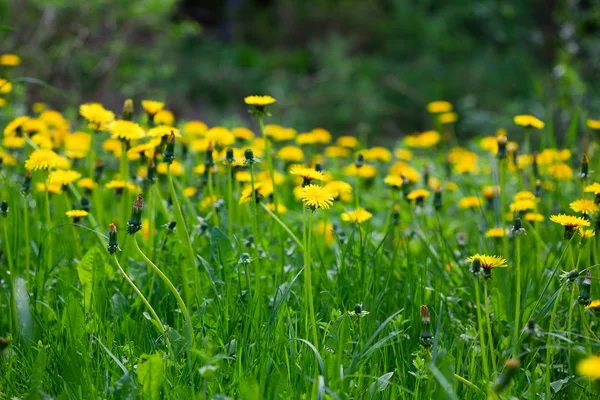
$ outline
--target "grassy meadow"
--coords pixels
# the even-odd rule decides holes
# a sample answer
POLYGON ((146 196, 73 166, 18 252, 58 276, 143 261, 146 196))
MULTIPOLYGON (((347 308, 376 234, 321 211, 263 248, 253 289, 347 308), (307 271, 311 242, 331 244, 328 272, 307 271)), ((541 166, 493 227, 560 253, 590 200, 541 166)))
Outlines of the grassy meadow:
MULTIPOLYGON (((278 124, 278 101, 271 96, 249 96, 243 99, 251 116, 249 126, 224 126, 211 122, 176 120, 168 104, 156 100, 126 99, 121 110, 109 110, 92 99, 75 110, 55 110, 42 103, 18 108, 17 83, 0 78, 1 167, 0 172, 0 399, 504 399, 597 399, 600 375, 600 274, 596 231, 600 226, 600 160, 598 142, 600 123, 583 109, 574 115, 567 132, 557 133, 543 115, 517 115, 512 126, 491 127, 479 137, 459 141, 454 128, 459 116, 448 101, 429 102, 430 129, 390 141, 386 147, 370 146, 368 138, 330 132, 324 127, 291 127, 278 124)), ((17 56, 4 54, 0 59, 5 76, 20 63, 17 56)))

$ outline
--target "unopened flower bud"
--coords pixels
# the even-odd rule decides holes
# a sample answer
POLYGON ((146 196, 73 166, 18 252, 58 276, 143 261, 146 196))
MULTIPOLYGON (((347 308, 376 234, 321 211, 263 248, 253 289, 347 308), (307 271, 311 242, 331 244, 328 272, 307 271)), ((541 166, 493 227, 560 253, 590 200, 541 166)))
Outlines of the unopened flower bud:
POLYGON ((474 258, 471 265, 471 272, 475 275, 479 274, 481 270, 481 262, 479 258, 474 258))
POLYGON ((506 136, 502 135, 497 138, 498 146, 498 151, 497 155, 499 159, 505 159, 507 156, 507 145, 508 141, 506 136))
POLYGON ((516 371, 520 368, 520 364, 519 360, 515 359, 509 359, 505 364, 506 367, 502 374, 498 377, 495 383, 494 389, 496 393, 502 392, 509 384, 516 371))
POLYGON ((82 196, 80 201, 81 205, 81 209, 85 211, 89 212, 91 208, 91 203, 88 197, 84 196, 82 196))
POLYGON ((0 204, 0 216, 6 218, 8 215, 9 208, 8 204, 6 200, 3 200, 0 204))
POLYGON ((32 177, 32 173, 30 170, 26 170, 21 188, 21 194, 25 196, 25 195, 29 194, 29 193, 31 189, 32 177))
POLYGON ((583 155, 582 162, 580 177, 580 179, 585 180, 588 178, 589 174, 589 161, 587 155, 583 155))
POLYGON ((543 189, 542 184, 542 183, 539 179, 537 180, 536 181, 535 188, 535 192, 534 193, 537 199, 541 198, 543 189))
POLYGON ((357 159, 355 163, 355 166, 357 169, 361 168, 364 164, 364 158, 363 154, 358 154, 357 159))
POLYGON ((141 217, 142 213, 143 205, 143 199, 142 194, 139 194, 136 200, 134 201, 131 216, 127 223, 127 230, 128 234, 133 235, 141 229, 142 225, 141 217))
POLYGON ((428 309, 427 305, 421 305, 420 309, 421 315, 421 324, 420 341, 421 345, 425 348, 429 348, 433 343, 433 336, 430 329, 430 322, 431 322, 429 309, 428 309))
POLYGON ((117 229, 115 225, 110 223, 109 228, 109 240, 107 248, 109 253, 112 255, 121 250, 118 243, 117 238, 117 229))
POLYGON ((126 99, 123 106, 122 111, 122 119, 130 121, 132 118, 134 111, 134 104, 132 99, 126 99))
POLYGON ((585 278, 583 281, 580 281, 580 293, 577 299, 578 303, 585 306, 589 305, 591 302, 591 272, 588 268, 586 271, 585 278))
POLYGON ((226 152, 226 158, 225 158, 227 163, 230 164, 234 163, 235 161, 233 148, 228 148, 226 152))
POLYGON ((441 210, 442 206, 442 193, 441 186, 438 186, 435 191, 434 194, 434 200, 433 198, 434 208, 436 210, 441 210))
POLYGON ((154 183, 156 176, 156 164, 154 158, 149 158, 148 161, 147 171, 147 175, 146 180, 150 183, 154 183))
POLYGON ((94 179, 97 183, 98 182, 102 179, 104 169, 104 165, 101 159, 97 159, 95 165, 94 175, 94 179))
POLYGON ((168 164, 171 164, 175 158, 174 148, 175 146, 175 136, 174 132, 171 132, 171 133, 168 137, 165 149, 163 153, 163 157, 164 161, 168 164))

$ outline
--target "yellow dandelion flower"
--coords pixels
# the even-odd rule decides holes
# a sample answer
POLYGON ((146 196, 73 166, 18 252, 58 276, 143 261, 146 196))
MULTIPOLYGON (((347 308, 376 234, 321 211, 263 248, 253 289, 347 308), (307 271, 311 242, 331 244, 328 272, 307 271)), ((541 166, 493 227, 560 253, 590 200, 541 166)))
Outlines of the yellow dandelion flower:
POLYGON ((561 214, 556 215, 552 215, 550 218, 551 221, 559 224, 567 228, 574 229, 581 227, 586 227, 590 226, 590 222, 583 218, 569 215, 561 214))
POLYGON ((579 236, 585 241, 595 236, 595 231, 591 229, 587 229, 579 228, 578 231, 579 236))
POLYGON ((407 195, 407 199, 409 200, 422 201, 428 197, 429 197, 430 193, 428 190, 424 189, 417 189, 412 191, 407 195))
POLYGON ((331 134, 328 130, 321 128, 316 128, 311 131, 315 140, 315 143, 320 144, 327 144, 331 142, 331 134))
POLYGON ((400 148, 394 150, 394 156, 400 160, 405 161, 409 161, 412 159, 413 155, 412 151, 405 149, 400 148))
MULTIPOLYGON (((278 203, 277 210, 278 210, 277 213, 280 214, 287 212, 287 209, 284 204, 278 203)), ((265 205, 268 209, 274 212, 275 212, 275 204, 273 203, 269 203, 265 205)))
POLYGON ((530 213, 526 213, 524 217, 525 219, 526 220, 530 222, 539 222, 544 221, 545 218, 544 217, 542 214, 529 212, 530 213))
POLYGON ((53 151, 49 149, 39 149, 32 152, 30 156, 25 163, 25 168, 29 170, 47 170, 56 167, 59 163, 59 156, 53 151))
POLYGON ((76 210, 70 210, 65 213, 68 217, 76 219, 78 219, 82 217, 88 216, 89 214, 87 211, 78 209, 74 209, 76 210))
POLYGON ((355 222, 359 224, 371 219, 373 215, 368 211, 364 209, 358 209, 356 210, 352 210, 341 214, 341 220, 348 222, 355 222))
POLYGON ((383 147, 375 147, 361 151, 365 160, 370 161, 380 161, 385 163, 390 161, 392 156, 391 152, 387 148, 383 147))
POLYGON ((405 162, 404 161, 400 161, 395 163, 390 167, 389 171, 389 175, 393 175, 402 177, 406 178, 410 182, 415 183, 420 181, 421 177, 418 171, 405 162))
POLYGON ((0 107, 4 107, 6 104, 6 99, 2 98, 0 98, 0 107))
POLYGON ((595 195, 599 195, 600 193, 600 183, 596 182, 586 186, 584 189, 585 192, 590 193, 594 193, 595 195))
POLYGON ((454 182, 449 181, 445 183, 445 189, 449 191, 454 192, 458 190, 459 189, 457 184, 454 182))
POLYGON ((12 90, 12 83, 5 79, 0 78, 0 94, 7 94, 11 92, 12 90))
POLYGON ((55 170, 50 173, 49 177, 49 181, 50 185, 56 184, 57 185, 67 185, 76 181, 81 178, 81 173, 73 170, 55 170))
POLYGON ((528 128, 543 129, 545 125, 544 122, 535 117, 531 115, 518 115, 514 117, 514 123, 520 126, 522 126, 528 128))
POLYGON ((458 114, 454 112, 446 112, 448 113, 444 113, 440 114, 439 119, 440 123, 445 124, 451 124, 457 121, 458 119, 458 114))
POLYGON ((39 182, 36 184, 36 188, 38 192, 46 192, 54 194, 61 194, 62 192, 62 186, 60 185, 51 185, 45 186, 47 185, 43 182, 39 182))
POLYGON ((5 137, 14 136, 20 136, 24 133, 23 126, 30 118, 27 116, 21 116, 14 119, 7 124, 3 132, 5 137))
POLYGON ((183 195, 186 197, 192 197, 197 193, 197 189, 195 187, 189 186, 190 187, 185 187, 183 190, 183 195))
POLYGON ((315 169, 300 165, 294 165, 289 169, 290 174, 302 177, 304 181, 304 184, 308 184, 313 180, 322 180, 324 176, 322 172, 314 170, 315 169))
POLYGON ((498 137, 494 136, 489 136, 480 140, 479 145, 479 146, 482 150, 487 151, 494 155, 496 155, 498 151, 498 137))
POLYGON ((479 259, 482 268, 487 269, 500 268, 507 267, 507 262, 504 257, 495 255, 490 255, 476 254, 466 258, 470 262, 476 259, 479 259))
POLYGON ((333 180, 328 182, 324 185, 324 189, 331 193, 335 200, 347 201, 351 200, 352 196, 351 197, 352 191, 352 186, 346 182, 339 180, 333 180))
POLYGON ((21 61, 20 57, 14 54, 8 53, 0 55, 0 65, 4 66, 15 67, 19 65, 20 65, 21 61))
POLYGON ((466 196, 468 197, 464 197, 459 200, 459 207, 465 209, 470 209, 477 208, 481 207, 482 201, 479 197, 475 196, 466 196))
POLYGON ((340 146, 334 146, 329 146, 325 148, 325 156, 329 158, 335 159, 336 158, 344 158, 349 157, 351 153, 350 150, 344 147, 340 146))
POLYGON ((224 147, 233 145, 235 142, 235 138, 233 134, 226 128, 221 126, 217 126, 209 129, 205 134, 206 140, 215 147, 224 147))
POLYGON ((276 102, 276 99, 271 96, 266 95, 264 96, 255 95, 251 96, 248 96, 244 98, 244 102, 248 105, 263 107, 272 104, 276 102))
POLYGON ((233 128, 231 132, 235 138, 235 139, 248 141, 252 141, 255 137, 254 133, 249 129, 245 127, 235 127, 237 128, 233 128))
POLYGON ((251 176, 250 172, 246 171, 237 171, 235 174, 235 179, 239 182, 250 182, 251 180, 251 176))
MULTIPOLYGON (((271 182, 259 182, 254 184, 254 190, 257 201, 263 198, 270 196, 273 192, 273 186, 271 182)), ((252 185, 248 185, 243 188, 240 198, 240 204, 248 203, 248 202, 252 201, 253 194, 252 189, 252 185)))
MULTIPOLYGON (((578 374, 594 380, 600 379, 600 356, 592 355, 578 362, 576 370, 578 374)), ((592 309, 600 306, 600 301, 596 300, 586 307, 586 309, 592 309), (594 305, 594 307, 590 306, 594 305)))
POLYGON ((441 138, 440 134, 436 131, 430 130, 418 134, 410 135, 405 137, 404 142, 407 147, 416 148, 429 148, 435 146, 439 142, 441 138))
POLYGON ((499 227, 495 227, 490 229, 485 232, 485 237, 488 238, 500 238, 506 236, 508 233, 508 229, 499 227))
POLYGON ((90 191, 98 187, 98 184, 88 177, 86 178, 81 179, 77 182, 77 186, 90 191))
POLYGON ((596 315, 600 315, 600 300, 593 300, 590 304, 585 307, 585 308, 593 311, 596 315))
POLYGON ((598 205, 594 204, 594 200, 584 199, 579 199, 570 203, 570 208, 575 212, 585 215, 596 213, 599 209, 598 205))
POLYGON ((300 147, 294 146, 284 146, 277 152, 277 157, 283 160, 288 163, 297 162, 302 162, 304 159, 304 153, 300 147))
POLYGON ((573 179, 573 172, 570 166, 564 163, 558 163, 548 167, 548 173, 553 177, 558 180, 562 181, 571 180, 573 179))
POLYGON ((389 175, 384 178, 384 183, 391 187, 398 189, 402 186, 403 182, 402 178, 400 176, 394 175, 389 175))
POLYGON ((136 123, 131 121, 123 120, 116 120, 110 124, 109 129, 110 134, 112 139, 117 139, 126 140, 130 141, 144 138, 146 135, 143 129, 136 123))
POLYGON ((438 114, 450 112, 453 110, 453 106, 450 102, 441 100, 437 100, 439 101, 433 101, 427 104, 427 111, 432 114, 438 114))
POLYGON ((91 135, 84 132, 77 131, 72 134, 66 136, 64 141, 65 155, 70 158, 77 159, 85 158, 91 147, 91 135))
POLYGON ((594 130, 600 130, 600 120, 587 119, 586 122, 587 127, 594 130))
POLYGON ((499 196, 501 190, 499 186, 484 186, 482 190, 483 197, 484 196, 487 200, 491 200, 496 197, 499 196))
POLYGON ((300 145, 313 145, 317 143, 317 139, 313 132, 304 132, 306 133, 301 133, 297 135, 295 139, 297 144, 300 145))
POLYGON ((356 137, 352 136, 339 136, 336 142, 338 146, 351 149, 358 147, 359 143, 358 139, 356 137))
POLYGON ((333 195, 322 187, 314 184, 311 184, 306 186, 301 189, 300 197, 306 207, 314 210, 320 208, 325 209, 329 209, 333 204, 334 199, 333 195))
POLYGON ((163 102, 151 100, 142 100, 141 103, 143 108, 150 117, 154 117, 156 113, 157 113, 163 109, 165 104, 163 102))
POLYGON ((97 103, 88 103, 80 105, 79 110, 80 115, 85 118, 88 123, 89 128, 98 131, 106 130, 110 124, 114 121, 115 117, 113 112, 105 109, 101 104, 97 103))
POLYGON ((105 151, 110 152, 116 157, 120 157, 122 150, 122 144, 120 140, 116 139, 108 139, 103 142, 102 146, 105 151))
POLYGON ((510 204, 509 208, 511 212, 512 213, 517 212, 521 212, 535 209, 537 204, 536 200, 524 199, 522 200, 517 200, 510 204))
POLYGON ((208 127, 205 123, 201 121, 194 120, 186 123, 182 128, 183 133, 185 136, 196 137, 203 135, 208 129, 208 127))
POLYGON ((344 168, 344 175, 349 176, 358 176, 364 179, 373 179, 377 173, 377 169, 373 166, 368 164, 364 164, 361 168, 356 168, 355 162, 344 168))
POLYGON ((32 109, 34 113, 40 114, 44 111, 46 110, 47 106, 45 103, 41 102, 36 102, 32 105, 32 109))
POLYGON ((175 122, 175 118, 173 112, 164 109, 159 111, 154 115, 154 117, 153 121, 156 124, 172 126, 175 122))

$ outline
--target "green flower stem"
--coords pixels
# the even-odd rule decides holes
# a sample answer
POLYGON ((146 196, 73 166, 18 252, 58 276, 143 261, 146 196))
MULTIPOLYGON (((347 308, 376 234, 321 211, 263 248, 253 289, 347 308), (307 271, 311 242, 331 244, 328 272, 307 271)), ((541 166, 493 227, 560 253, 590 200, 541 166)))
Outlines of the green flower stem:
POLYGON ((143 252, 138 245, 136 235, 133 235, 134 245, 137 251, 149 266, 150 265, 155 272, 163 281, 168 288, 175 297, 181 310, 187 325, 189 340, 192 348, 195 348, 195 337, 190 315, 183 299, 175 287, 170 280, 143 252))
POLYGON ((552 367, 551 362, 551 349, 552 335, 551 335, 554 325, 554 323, 560 301, 561 296, 566 285, 561 285, 558 291, 553 308, 551 315, 549 327, 548 328, 546 346, 546 364, 545 368, 546 382, 546 394, 548 398, 551 398, 551 374, 550 372, 552 367))
POLYGON ((29 227, 29 208, 28 199, 29 195, 28 194, 24 196, 23 212, 24 214, 24 224, 25 250, 25 264, 24 268, 25 278, 28 285, 29 285, 29 279, 30 275, 29 271, 30 267, 30 263, 31 245, 29 227))
POLYGON ((485 393, 474 384, 460 375, 454 374, 455 379, 460 382, 479 393, 480 394, 485 396, 485 393))
MULTIPOLYGON (((312 270, 311 247, 313 212, 314 211, 308 210, 308 217, 304 219, 304 224, 306 240, 306 250, 304 253, 304 278, 306 301, 308 304, 308 320, 310 321, 313 344, 318 348, 319 347, 315 316, 313 299, 312 284, 312 270)), ((306 208, 303 214, 307 213, 306 208)))
POLYGON ((486 380, 489 380, 490 376, 487 355, 487 351, 485 343, 485 339, 483 327, 483 319, 481 313, 480 289, 479 286, 480 285, 478 275, 475 278, 475 288, 476 302, 477 312, 478 332, 479 336, 482 359, 483 369, 486 380))
POLYGON ((156 233, 156 229, 155 225, 156 223, 155 218, 156 198, 155 193, 152 187, 154 184, 150 182, 148 190, 148 221, 149 225, 148 234, 147 247, 146 251, 150 256, 151 260, 154 255, 154 237, 156 233))
POLYGON ((264 141, 265 145, 265 152, 267 156, 267 162, 272 183, 273 183, 273 202, 275 207, 274 209, 276 214, 278 215, 278 201, 279 201, 277 193, 277 187, 275 183, 275 179, 273 163, 270 148, 270 143, 266 133, 263 121, 263 115, 256 116, 257 117, 262 137, 264 141))
POLYGON ((141 292, 135 284, 129 277, 120 264, 115 254, 112 255, 118 268, 121 273, 127 282, 131 287, 137 295, 138 295, 149 311, 156 324, 155 324, 164 338, 172 358, 176 356, 174 352, 170 341, 165 330, 164 325, 161 321, 154 309, 146 298, 141 292))
POLYGON ((484 284, 484 299, 485 305, 486 321, 490 351, 491 358, 492 364, 492 372, 495 373, 497 366, 497 361, 495 353, 493 338, 491 327, 491 321, 490 314, 491 312, 488 297, 488 287, 487 280, 484 284))
POLYGON ((304 246, 302 243, 286 224, 276 215, 267 207, 262 203, 260 203, 263 209, 282 227, 289 235, 295 243, 299 246, 300 250, 304 252, 305 250, 304 246))
MULTIPOLYGON (((46 252, 47 259, 46 260, 46 269, 40 278, 41 280, 39 288, 43 294, 44 288, 43 289, 44 284, 45 276, 52 268, 53 244, 52 235, 47 235, 46 242, 47 247, 46 252)), ((50 206, 50 202, 48 189, 49 179, 49 174, 46 180, 46 187, 44 191, 45 201, 45 225, 48 232, 51 228, 52 224, 51 219, 50 206)))
POLYGON ((260 239, 260 234, 258 226, 258 219, 257 202, 254 179, 254 168, 252 163, 250 166, 251 183, 252 195, 252 224, 254 239, 254 249, 256 262, 255 273, 255 286, 254 291, 257 298, 260 294, 260 263, 258 251, 258 246, 260 239))
POLYGON ((520 236, 517 234, 515 237, 515 263, 516 285, 515 313, 513 335, 513 358, 518 358, 518 346, 520 326, 521 297, 521 282, 520 261, 521 257, 520 252, 520 236))
MULTIPOLYGON (((169 164, 167 168, 168 181, 169 191, 173 205, 174 212, 177 225, 176 231, 182 240, 188 256, 188 263, 182 262, 180 264, 184 290, 185 301, 189 303, 193 300, 193 294, 191 291, 190 284, 199 282, 198 281, 196 266, 196 256, 194 252, 189 234, 177 196, 175 192, 171 170, 171 165, 169 164), (193 279, 188 274, 188 270, 186 267, 187 263, 191 264, 194 275, 193 279)), ((189 334, 193 334, 191 330, 189 334)))
POLYGON ((232 167, 230 162, 227 167, 227 173, 228 177, 227 182, 227 188, 228 214, 227 212, 228 218, 228 236, 233 239, 233 216, 234 218, 233 211, 233 196, 232 167))
MULTIPOLYGON (((129 182, 127 150, 127 142, 123 139, 121 143, 120 170, 120 179, 125 182, 129 182)), ((130 205, 128 193, 129 193, 129 189, 125 187, 121 196, 121 200, 120 221, 121 226, 126 226, 127 220, 127 214, 129 205, 130 205)))
POLYGON ((211 166, 208 169, 208 183, 209 197, 211 200, 211 204, 210 206, 212 210, 212 221, 214 226, 218 226, 218 218, 217 211, 215 207, 213 181, 213 174, 211 170, 211 166))

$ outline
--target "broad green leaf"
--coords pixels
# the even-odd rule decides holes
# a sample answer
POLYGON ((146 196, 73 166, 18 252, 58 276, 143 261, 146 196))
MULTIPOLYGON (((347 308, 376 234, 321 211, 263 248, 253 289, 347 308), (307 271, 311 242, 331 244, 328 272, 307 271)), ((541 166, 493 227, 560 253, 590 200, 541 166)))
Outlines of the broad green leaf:
POLYGON ((162 355, 158 353, 150 355, 145 354, 140 357, 138 361, 137 368, 138 380, 142 389, 142 394, 147 397, 145 398, 156 399, 160 398, 160 390, 164 380, 164 364, 162 355))
POLYGON ((77 267, 78 276, 84 291, 84 304, 86 311, 89 311, 91 304, 93 291, 106 276, 106 272, 102 252, 96 247, 92 247, 84 256, 77 267))
POLYGON ((63 312, 62 319, 62 323, 63 327, 73 339, 79 339, 84 333, 85 315, 79 301, 75 297, 74 293, 70 293, 67 298, 63 312))

